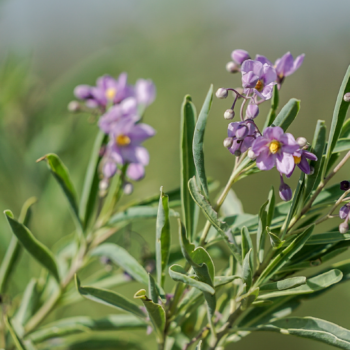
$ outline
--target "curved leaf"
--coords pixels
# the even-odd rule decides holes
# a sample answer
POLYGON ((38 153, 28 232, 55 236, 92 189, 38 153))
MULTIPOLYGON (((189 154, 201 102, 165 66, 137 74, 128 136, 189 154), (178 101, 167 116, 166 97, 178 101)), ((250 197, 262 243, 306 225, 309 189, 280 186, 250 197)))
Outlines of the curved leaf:
POLYGON ((5 324, 10 333, 14 343, 17 350, 28 350, 21 339, 16 332, 10 320, 7 316, 4 316, 4 318, 5 324))
POLYGON ((27 227, 15 220, 11 211, 7 210, 6 209, 5 214, 12 231, 24 248, 44 267, 50 272, 59 284, 60 279, 59 275, 56 261, 53 255, 49 249, 34 237, 34 236, 27 227))
POLYGON ((300 101, 294 98, 291 98, 287 103, 281 110, 275 119, 271 126, 279 126, 285 131, 286 131, 288 127, 289 127, 296 117, 299 111, 300 107, 300 101))
POLYGON ((293 277, 291 278, 286 279, 276 282, 270 283, 263 285, 260 287, 260 291, 274 291, 279 290, 277 291, 288 289, 295 287, 297 287, 306 283, 306 277, 293 277))

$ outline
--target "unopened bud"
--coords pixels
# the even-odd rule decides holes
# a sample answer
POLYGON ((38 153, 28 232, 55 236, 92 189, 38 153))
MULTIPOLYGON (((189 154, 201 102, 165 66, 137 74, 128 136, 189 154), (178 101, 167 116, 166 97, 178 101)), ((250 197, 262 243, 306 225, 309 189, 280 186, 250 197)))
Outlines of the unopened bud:
POLYGON ((227 109, 224 114, 224 118, 227 120, 230 120, 234 118, 235 114, 235 112, 231 109, 227 109))
POLYGON ((232 146, 233 142, 233 138, 229 137, 228 137, 226 138, 225 138, 223 143, 224 147, 229 148, 232 146))
POLYGON ((228 90, 224 88, 219 88, 216 93, 216 97, 220 99, 224 99, 227 98, 228 94, 228 90))
POLYGON ((226 70, 230 73, 237 73, 239 71, 239 67, 233 62, 231 61, 227 63, 226 66, 226 70))
POLYGON ((129 182, 125 182, 123 185, 123 190, 124 194, 128 195, 132 194, 133 190, 133 185, 129 182))
POLYGON ((244 126, 239 127, 236 132, 235 135, 238 141, 239 140, 243 140, 248 134, 248 127, 246 125, 242 125, 244 126))
POLYGON ((346 221, 342 223, 339 226, 339 232, 342 234, 344 234, 348 232, 349 226, 348 228, 348 224, 346 221))
POLYGON ((307 142, 306 138, 302 137, 298 137, 296 140, 296 141, 301 148, 305 146, 307 143, 307 142))
POLYGON ((346 205, 345 205, 341 207, 339 211, 339 217, 344 220, 348 215, 350 211, 350 208, 346 205))
POLYGON ((234 50, 231 55, 232 59, 238 64, 241 65, 245 60, 250 59, 250 56, 248 52, 244 50, 238 49, 236 50, 234 50))
POLYGON ((251 105, 248 105, 246 112, 246 117, 249 119, 253 119, 258 116, 259 112, 259 110, 258 106, 254 104, 249 104, 251 105))
POLYGON ((279 188, 279 194, 280 198, 284 201, 290 201, 292 197, 292 191, 290 187, 290 186, 285 183, 282 183, 279 188))
POLYGON ((340 184, 340 188, 341 190, 346 191, 350 189, 350 182, 346 180, 342 181, 340 184))
POLYGON ((73 113, 76 112, 80 111, 80 103, 76 101, 72 101, 68 104, 67 109, 68 107, 68 111, 73 112, 73 113))
POLYGON ((253 149, 249 149, 248 152, 248 156, 250 159, 254 160, 258 157, 257 156, 252 150, 253 149))
POLYGON ((350 92, 349 92, 345 94, 343 98, 345 102, 350 102, 350 92))

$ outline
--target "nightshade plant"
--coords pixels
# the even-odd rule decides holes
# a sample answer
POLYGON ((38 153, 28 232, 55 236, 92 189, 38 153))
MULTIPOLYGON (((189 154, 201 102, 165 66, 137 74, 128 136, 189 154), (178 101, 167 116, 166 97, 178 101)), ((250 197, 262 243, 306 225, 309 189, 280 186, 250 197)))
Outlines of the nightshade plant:
POLYGON ((330 186, 330 182, 350 157, 350 120, 345 120, 350 98, 350 66, 339 90, 327 141, 325 121, 317 121, 313 139, 310 143, 303 137, 296 138, 286 131, 299 113, 299 101, 293 98, 279 110, 279 94, 287 78, 302 65, 304 54, 295 59, 289 52, 272 64, 266 57, 257 55, 254 61, 245 50, 235 50, 226 68, 231 73, 242 73, 242 89, 219 88, 216 93, 217 98, 227 98, 231 90, 234 94, 232 106, 223 113, 226 120, 234 119, 237 102, 242 100, 236 121, 230 123, 224 145, 232 154, 233 171, 216 202, 210 198, 210 193, 218 184, 207 179, 204 163, 204 133, 213 98, 213 90, 211 86, 198 116, 190 96, 185 96, 181 109, 181 130, 180 149, 181 171, 179 189, 164 192, 162 186, 159 194, 120 207, 120 198, 133 190, 130 181, 143 179, 150 156, 141 143, 155 134, 154 129, 142 121, 145 108, 155 100, 155 87, 151 81, 139 80, 135 86, 128 85, 126 73, 117 79, 107 76, 99 78, 95 87, 80 85, 75 90, 75 95, 82 102, 72 101, 68 109, 77 112, 84 110, 99 115, 97 135, 86 174, 80 203, 66 167, 56 154, 48 154, 42 157, 67 199, 76 228, 75 233, 66 237, 54 253, 36 239, 29 229, 31 205, 36 201, 29 198, 17 219, 8 209, 5 214, 14 235, 0 267, 0 291, 5 294, 21 249, 25 250, 43 266, 43 275, 31 279, 19 302, 6 309, 2 325, 3 348, 24 350, 47 349, 143 349, 142 344, 121 338, 118 331, 139 329, 156 340, 159 350, 223 349, 253 332, 268 331, 314 339, 344 349, 350 349, 350 331, 330 322, 312 317, 289 317, 302 302, 322 294, 337 284, 350 279, 350 260, 339 262, 314 274, 311 269, 346 251, 350 243, 350 235, 346 234, 350 217, 350 183, 346 181, 330 186), (243 178, 265 171, 277 171, 281 181, 278 191, 282 202, 277 203, 273 186, 257 215, 245 213, 231 187, 243 178), (154 248, 148 256, 136 259, 123 247, 109 240, 133 221, 156 218, 154 248), (86 314, 44 323, 53 310, 81 301, 82 297, 111 307, 111 314, 97 320, 86 314), (135 281, 144 286, 132 297, 110 290, 135 281), (270 100, 271 106, 262 130, 255 124, 260 104, 270 100), (89 273, 89 266, 95 259, 118 268, 106 270, 104 266, 96 273, 89 273), (300 174, 294 193, 285 181, 294 171, 300 174), (171 243, 170 224, 177 221, 178 245, 171 243), (343 223, 336 222, 334 229, 325 231, 321 223, 339 217, 343 223), (200 213, 208 220, 203 228, 197 226, 200 213), (213 263, 218 259, 224 260, 224 267, 219 269, 213 263))

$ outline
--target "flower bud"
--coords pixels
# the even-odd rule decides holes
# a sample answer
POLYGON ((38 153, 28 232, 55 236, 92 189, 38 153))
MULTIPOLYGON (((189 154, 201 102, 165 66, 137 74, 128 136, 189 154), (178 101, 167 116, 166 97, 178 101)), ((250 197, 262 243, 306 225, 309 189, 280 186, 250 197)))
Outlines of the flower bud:
POLYGON ((235 114, 235 112, 231 109, 227 109, 224 114, 224 118, 227 120, 230 120, 234 118, 235 114))
POLYGON ((339 211, 339 217, 344 220, 348 215, 350 211, 350 208, 346 205, 345 205, 341 207, 339 211))
POLYGON ((101 180, 99 184, 99 189, 102 191, 108 190, 107 189, 109 185, 109 182, 107 178, 106 180, 105 178, 101 180))
POLYGON ((227 98, 228 94, 228 90, 224 88, 219 88, 216 93, 216 97, 220 99, 224 99, 227 98))
POLYGON ((76 112, 80 111, 80 103, 76 101, 72 101, 68 104, 67 109, 68 107, 68 111, 73 112, 73 113, 76 112))
POLYGON ((343 98, 345 102, 350 102, 350 92, 349 92, 345 94, 343 98))
POLYGON ((310 167, 310 173, 308 175, 310 176, 314 174, 315 170, 315 168, 311 166, 310 167))
POLYGON ((350 189, 350 182, 345 180, 341 182, 340 185, 340 189, 344 191, 346 191, 350 189))
POLYGON ((279 194, 280 198, 284 201, 290 201, 292 197, 292 191, 290 187, 290 186, 285 183, 282 183, 279 188, 279 194))
POLYGON ((229 137, 228 137, 226 138, 225 138, 223 143, 224 147, 229 148, 232 146, 233 142, 233 138, 229 137))
POLYGON ((342 235, 343 234, 347 233, 349 228, 348 225, 347 221, 345 221, 339 225, 339 231, 342 235))
POLYGON ((236 150, 234 153, 235 156, 239 157, 240 156, 242 152, 240 150, 236 150))
POLYGON ((233 62, 231 61, 227 63, 226 66, 226 70, 230 73, 237 73, 239 70, 238 66, 233 62))
POLYGON ((251 150, 253 149, 249 149, 248 152, 248 156, 250 159, 255 160, 257 158, 256 154, 251 150))
POLYGON ((105 177, 109 178, 113 177, 117 170, 117 167, 115 163, 111 161, 107 161, 103 166, 102 171, 105 177))
POLYGON ((233 60, 234 61, 238 64, 241 65, 245 60, 250 59, 249 53, 246 51, 241 49, 237 49, 232 52, 231 56, 233 60))
POLYGON ((301 148, 305 146, 307 143, 307 142, 306 138, 302 137, 298 137, 296 140, 296 141, 301 148))
POLYGON ((246 111, 246 117, 249 119, 253 119, 258 116, 259 112, 259 109, 257 105, 253 104, 249 104, 246 111))
POLYGON ((92 89, 90 86, 86 85, 78 85, 74 90, 74 95, 79 99, 83 99, 81 100, 87 99, 91 97, 91 93, 92 89))
POLYGON ((124 194, 128 195, 132 194, 133 190, 133 185, 129 182, 124 182, 123 186, 123 190, 124 194))
POLYGON ((235 135, 238 141, 239 140, 243 140, 248 134, 248 127, 246 125, 242 125, 242 126, 238 128, 235 134, 235 135))

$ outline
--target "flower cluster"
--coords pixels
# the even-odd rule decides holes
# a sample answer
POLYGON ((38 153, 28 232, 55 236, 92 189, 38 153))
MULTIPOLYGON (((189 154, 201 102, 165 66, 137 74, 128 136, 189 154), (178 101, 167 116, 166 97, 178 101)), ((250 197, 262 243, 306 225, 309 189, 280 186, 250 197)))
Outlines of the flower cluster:
POLYGON ((135 86, 127 84, 127 74, 123 73, 116 79, 107 75, 101 77, 97 79, 96 86, 80 85, 75 88, 74 92, 76 97, 84 101, 88 108, 99 108, 103 113, 98 122, 98 126, 103 132, 109 136, 109 140, 106 146, 103 150, 103 157, 101 161, 101 170, 104 178, 101 182, 102 186, 107 186, 110 178, 114 176, 118 170, 118 166, 127 165, 126 176, 132 180, 139 180, 143 178, 145 174, 144 167, 149 163, 149 154, 146 148, 142 147, 142 142, 155 135, 155 130, 150 126, 140 122, 144 109, 154 101, 156 93, 153 81, 141 79, 137 81, 135 86))
POLYGON ((250 158, 256 160, 257 167, 261 170, 269 170, 276 166, 280 174, 281 182, 279 190, 280 197, 288 202, 292 196, 291 188, 283 181, 283 173, 289 178, 297 165, 306 175, 312 172, 308 160, 316 161, 317 157, 312 153, 307 151, 308 147, 306 139, 302 137, 295 139, 291 133, 285 133, 281 127, 268 127, 261 133, 253 120, 259 115, 259 105, 265 101, 271 99, 275 84, 279 90, 285 78, 295 72, 303 62, 304 55, 300 55, 294 60, 292 55, 288 52, 273 64, 265 56, 257 55, 254 61, 246 50, 233 50, 232 55, 233 62, 227 64, 227 70, 231 72, 242 72, 242 88, 238 89, 226 88, 219 88, 216 93, 217 98, 227 98, 229 91, 233 91, 235 95, 232 107, 224 112, 224 117, 228 120, 233 119, 235 115, 234 108, 239 97, 243 99, 240 111, 240 121, 228 124, 228 136, 224 141, 224 145, 233 155, 238 156, 247 151, 250 158))
MULTIPOLYGON (((347 233, 349 229, 350 211, 350 203, 347 203, 341 207, 339 211, 339 215, 340 219, 344 220, 339 226, 339 232, 343 234, 347 233)), ((350 189, 350 182, 345 180, 340 183, 340 189, 344 191, 349 191, 350 189)), ((345 199, 348 200, 348 199, 349 198, 345 199)))

